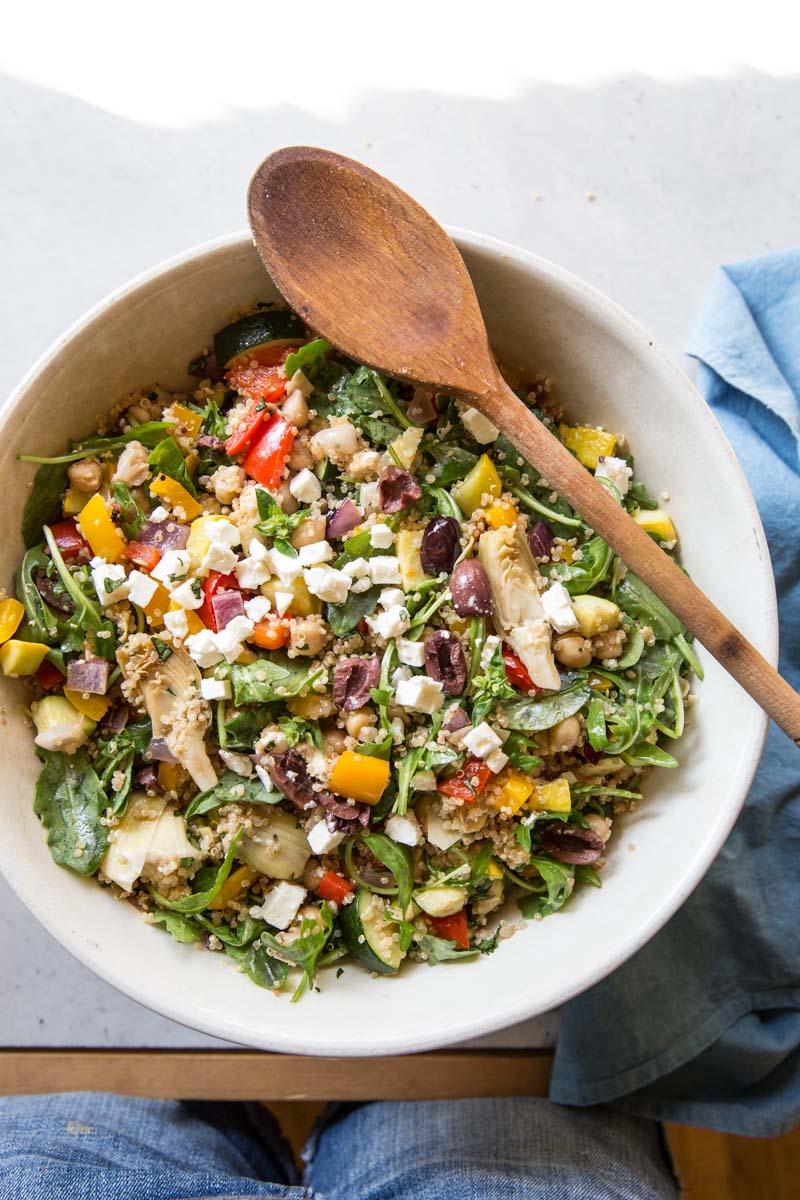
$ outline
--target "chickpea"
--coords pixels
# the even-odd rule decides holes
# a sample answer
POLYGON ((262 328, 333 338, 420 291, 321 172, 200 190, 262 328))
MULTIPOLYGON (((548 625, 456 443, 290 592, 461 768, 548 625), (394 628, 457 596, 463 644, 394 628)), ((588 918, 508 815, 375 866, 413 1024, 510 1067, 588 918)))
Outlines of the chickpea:
POLYGON ((295 443, 287 460, 289 467, 294 471, 299 471, 306 468, 311 469, 314 464, 314 459, 309 446, 307 442, 298 440, 295 443))
POLYGON ((309 422, 309 412, 307 402, 302 390, 298 388, 291 392, 285 400, 281 408, 281 414, 287 421, 299 429, 304 428, 309 422))
POLYGON ((148 409, 141 405, 134 405, 129 408, 126 414, 130 421, 140 424, 145 423, 153 419, 151 414, 148 409))
POLYGON ((326 755, 341 754, 346 748, 346 737, 344 731, 337 728, 324 730, 322 734, 326 755))
POLYGON ((550 752, 555 753, 563 753, 572 749, 581 738, 582 732, 580 720, 575 716, 571 716, 563 720, 550 729, 548 741, 550 752))
POLYGON ((594 657, 602 660, 615 659, 620 656, 626 636, 625 629, 615 629, 597 634, 591 639, 594 657))
POLYGON ((361 731, 365 728, 375 724, 376 720, 376 713, 368 707, 364 707, 348 714, 345 723, 345 727, 348 735, 357 738, 361 731))
POLYGON ((103 481, 103 469, 101 463, 92 457, 72 464, 68 470, 68 476, 71 484, 75 489, 84 493, 95 494, 100 488, 103 481))
POLYGON ((312 857, 308 860, 304 869, 303 878, 303 884, 308 891, 315 892, 324 872, 318 859, 312 857))
POLYGON ((558 638, 554 643, 553 648, 555 656, 562 665, 573 668, 584 668, 590 664, 592 657, 592 643, 578 634, 569 634, 558 638))
POLYGON ((275 494, 276 499, 282 511, 287 514, 290 515, 297 511, 298 507, 298 503, 296 499, 289 490, 289 486, 288 481, 284 480, 280 484, 275 494))
POLYGON ((314 514, 306 517, 294 531, 291 538, 291 544, 296 549, 319 542, 325 539, 326 525, 326 517, 321 514, 314 514))

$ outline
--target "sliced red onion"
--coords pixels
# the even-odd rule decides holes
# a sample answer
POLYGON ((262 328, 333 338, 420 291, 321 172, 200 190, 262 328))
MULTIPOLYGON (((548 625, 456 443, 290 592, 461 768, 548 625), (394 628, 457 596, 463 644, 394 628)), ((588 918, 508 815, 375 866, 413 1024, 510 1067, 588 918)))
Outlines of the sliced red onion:
POLYGON ((109 662, 96 658, 69 661, 67 668, 67 687, 77 692, 98 695, 105 695, 108 687, 109 669, 109 662))
POLYGON ((211 603, 218 631, 227 626, 235 617, 244 616, 244 608, 241 593, 237 590, 230 589, 216 592, 212 597, 211 603))
POLYGON ((119 733, 124 730, 128 722, 130 710, 128 704, 120 704, 114 706, 108 710, 101 723, 103 728, 107 729, 113 733, 119 733))
POLYGON ((416 425, 423 425, 437 419, 438 411, 433 391, 419 387, 414 390, 412 398, 407 407, 407 417, 416 425))
POLYGON ((157 771, 152 765, 148 764, 141 768, 136 775, 136 784, 147 792, 156 793, 161 793, 163 790, 158 781, 157 771))
POLYGON ((152 761, 171 763, 178 761, 169 748, 165 739, 161 738, 153 738, 150 743, 146 753, 148 758, 152 761))
POLYGON ((141 529, 136 539, 140 543, 157 548, 163 552, 168 550, 185 549, 190 533, 190 528, 169 518, 162 522, 156 522, 148 521, 141 529))
POLYGON ((196 446, 213 451, 217 451, 222 452, 225 448, 225 441, 214 435, 202 435, 196 439, 196 446))
POLYGON ((532 554, 537 558, 549 557, 552 546, 552 533, 547 523, 542 520, 538 520, 528 532, 528 541, 532 554))
POLYGON ((363 514, 351 499, 347 499, 328 515, 326 522, 326 538, 341 538, 351 531, 362 521, 363 514))

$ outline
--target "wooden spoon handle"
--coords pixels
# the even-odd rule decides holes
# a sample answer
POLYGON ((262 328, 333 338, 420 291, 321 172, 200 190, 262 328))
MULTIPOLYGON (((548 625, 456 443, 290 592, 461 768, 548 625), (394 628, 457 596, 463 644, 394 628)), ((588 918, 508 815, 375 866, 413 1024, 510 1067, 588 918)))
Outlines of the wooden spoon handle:
POLYGON ((634 573, 639 576, 776 723, 800 746, 800 697, 727 618, 638 525, 550 431, 519 400, 500 377, 495 392, 475 399, 491 420, 525 454, 543 476, 602 537, 634 573))

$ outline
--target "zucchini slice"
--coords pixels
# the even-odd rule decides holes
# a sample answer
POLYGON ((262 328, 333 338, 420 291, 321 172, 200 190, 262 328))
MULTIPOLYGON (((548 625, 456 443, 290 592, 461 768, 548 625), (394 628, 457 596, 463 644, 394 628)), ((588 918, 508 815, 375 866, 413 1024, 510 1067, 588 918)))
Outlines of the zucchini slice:
POLYGON ((465 888, 442 885, 417 890, 414 894, 414 900, 425 913, 435 918, 441 918, 454 915, 464 907, 467 899, 467 892, 465 888))
POLYGON ((393 974, 397 972, 404 955, 398 940, 398 926, 386 918, 386 905, 383 899, 362 886, 357 892, 353 901, 340 910, 339 922, 348 948, 355 962, 367 971, 383 974, 393 974))
POLYGON ((296 314, 287 309, 270 309, 251 314, 227 326, 214 335, 214 348, 218 366, 226 369, 237 365, 239 358, 259 357, 268 346, 278 351, 285 347, 302 344, 308 337, 304 324, 296 314))

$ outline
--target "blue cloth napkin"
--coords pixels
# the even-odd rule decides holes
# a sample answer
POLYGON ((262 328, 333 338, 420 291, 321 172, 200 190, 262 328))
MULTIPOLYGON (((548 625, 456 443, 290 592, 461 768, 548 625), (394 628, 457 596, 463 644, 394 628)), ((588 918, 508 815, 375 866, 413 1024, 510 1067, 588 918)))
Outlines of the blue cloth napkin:
MULTIPOLYGON (((608 1103, 635 1114, 754 1136, 774 1136, 800 1123, 800 751, 775 725, 770 727, 764 755, 740 819, 705 879, 663 930, 614 974, 565 1006, 551 1087, 552 1100, 573 1105, 608 1103)), ((688 352, 699 360, 699 385, 740 459, 761 513, 775 572, 779 603, 782 675, 800 690, 800 247, 721 268, 715 277, 688 352)))

